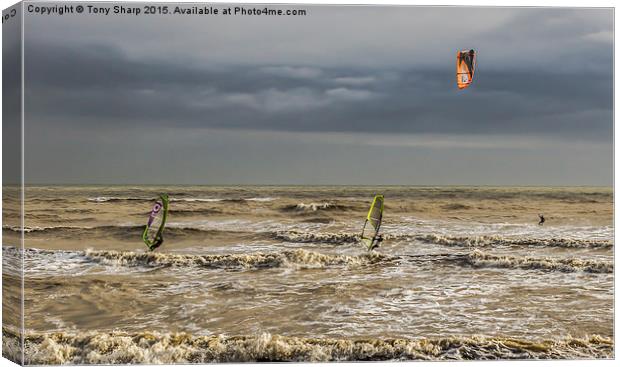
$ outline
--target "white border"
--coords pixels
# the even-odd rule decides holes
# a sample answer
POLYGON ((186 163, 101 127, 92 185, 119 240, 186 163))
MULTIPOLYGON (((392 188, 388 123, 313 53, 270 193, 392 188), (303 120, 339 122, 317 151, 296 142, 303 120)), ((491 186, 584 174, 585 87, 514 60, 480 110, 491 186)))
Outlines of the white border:
MULTIPOLYGON (((563 0, 525 1, 506 0, 501 2, 489 0, 477 0, 473 1, 461 0, 450 0, 446 1, 436 0, 417 1, 413 0, 314 0, 310 1, 290 0, 285 1, 279 0, 246 0, 242 1, 212 0, 203 3, 229 3, 290 4, 345 5, 418 5, 441 6, 459 5, 464 6, 477 6, 536 7, 540 6, 577 7, 599 7, 614 8, 614 26, 615 24, 615 2, 610 0, 570 1, 563 0)), ((373 366, 441 366, 446 365, 455 367, 474 366, 560 366, 612 366, 616 364, 614 360, 596 361, 591 360, 583 361, 561 360, 559 361, 493 361, 453 362, 404 362, 396 364, 383 362, 373 363, 373 366)), ((615 93, 615 89, 618 84, 618 77, 615 71, 618 65, 618 53, 614 42, 614 194, 614 228, 619 228, 620 219, 615 215, 618 189, 617 171, 618 153, 615 149, 615 143, 620 135, 615 127, 617 116, 618 95, 615 93)), ((615 294, 614 297, 614 341, 615 355, 618 355, 616 322, 619 314, 618 310, 615 306, 615 294)), ((321 365, 332 365, 342 367, 350 367, 359 366, 359 363, 329 363, 321 365)), ((4 9, 16 3, 16 1, 0 0, 0 7, 4 9)), ((0 358, 0 367, 16 365, 3 358, 0 358)), ((256 367, 265 366, 266 363, 249 363, 237 365, 256 367)), ((130 0, 125 2, 144 2, 161 3, 165 1, 138 1, 130 0)), ((308 366, 308 364, 291 363, 285 365, 308 366)), ((2 166, 2 153, 0 149, 0 173, 2 166)), ((89 1, 61 1, 66 2, 85 3, 89 1)), ((23 121, 23 88, 22 90, 22 125, 23 121)), ((176 1, 175 2, 195 3, 198 1, 176 1)), ((619 33, 614 27, 614 40, 619 33)), ((617 278, 615 277, 613 286, 617 289, 617 278)), ((22 130, 22 150, 24 146, 23 128, 22 130)), ((614 245, 614 264, 617 249, 614 245)), ((22 208, 22 224, 23 222, 23 206, 22 208)), ((22 174, 24 168, 22 159, 22 174)), ((0 72, 0 85, 2 77, 0 72)), ((56 1, 45 1, 51 3, 56 1)), ((0 215, 0 226, 2 220, 0 215)), ((22 18, 22 28, 24 23, 22 18)), ((2 95, 0 91, 0 101, 2 95)))

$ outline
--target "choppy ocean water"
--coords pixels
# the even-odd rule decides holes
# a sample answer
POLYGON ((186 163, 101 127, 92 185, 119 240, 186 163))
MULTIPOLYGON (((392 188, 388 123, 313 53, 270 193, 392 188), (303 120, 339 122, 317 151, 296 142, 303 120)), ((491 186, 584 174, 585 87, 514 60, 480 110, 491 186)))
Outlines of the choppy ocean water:
MULTIPOLYGON (((613 194, 610 188, 382 187, 281 187, 273 186, 251 187, 56 187, 26 187, 24 239, 26 344, 26 359, 31 363, 164 363, 267 360, 278 361, 547 358, 613 358, 613 194), (171 195, 170 211, 163 247, 149 254, 140 237, 153 200, 163 191, 171 195), (357 240, 368 208, 375 193, 385 194, 386 202, 382 231, 385 239, 380 248, 369 254, 357 240), (542 227, 537 224, 539 212, 548 219, 542 227)), ((3 238, 4 284, 17 284, 19 268, 15 266, 21 228, 10 220, 11 196, 5 196, 3 238)), ((12 340, 17 334, 8 318, 4 329, 5 351, 17 350, 12 340)), ((18 292, 18 288, 5 285, 5 291, 18 292)))

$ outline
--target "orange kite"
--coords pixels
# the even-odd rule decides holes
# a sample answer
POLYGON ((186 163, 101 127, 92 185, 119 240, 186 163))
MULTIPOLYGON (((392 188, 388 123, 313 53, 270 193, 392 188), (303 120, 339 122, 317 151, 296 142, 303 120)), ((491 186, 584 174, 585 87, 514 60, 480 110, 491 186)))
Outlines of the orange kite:
POLYGON ((459 89, 464 89, 468 87, 472 83, 474 75, 476 64, 476 55, 474 49, 470 50, 463 50, 457 52, 456 66, 456 73, 457 85, 459 89))

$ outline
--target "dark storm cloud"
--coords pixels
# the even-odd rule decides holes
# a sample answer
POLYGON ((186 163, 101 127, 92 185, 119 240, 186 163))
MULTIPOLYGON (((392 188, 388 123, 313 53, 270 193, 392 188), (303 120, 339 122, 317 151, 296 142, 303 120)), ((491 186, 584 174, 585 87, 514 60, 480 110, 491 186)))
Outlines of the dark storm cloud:
POLYGON ((522 66, 507 70, 481 70, 477 76, 475 86, 465 92, 455 90, 452 71, 436 68, 396 69, 317 67, 302 65, 242 65, 213 68, 202 68, 167 62, 131 59, 118 48, 108 45, 93 45, 77 47, 29 42, 27 46, 27 71, 26 90, 33 117, 46 118, 82 126, 90 118, 105 122, 111 126, 130 123, 147 126, 168 125, 174 120, 175 127, 210 127, 324 132, 337 131, 422 133, 518 133, 549 134, 567 136, 610 137, 612 105, 612 78, 603 69, 583 72, 528 69, 522 66))

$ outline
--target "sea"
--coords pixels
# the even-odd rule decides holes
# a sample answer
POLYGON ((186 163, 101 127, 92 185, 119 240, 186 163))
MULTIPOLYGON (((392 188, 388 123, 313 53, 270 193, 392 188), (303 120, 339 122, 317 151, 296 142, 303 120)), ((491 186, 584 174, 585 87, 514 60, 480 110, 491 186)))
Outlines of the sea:
POLYGON ((24 190, 24 228, 20 226, 18 197, 5 190, 3 202, 3 354, 19 361, 22 335, 26 364, 191 363, 267 361, 362 361, 544 359, 606 359, 614 357, 613 329, 614 265, 613 189, 609 187, 541 187, 293 186, 26 186, 24 190), (163 245, 151 253, 140 238, 154 202, 162 192, 171 197, 163 245), (370 252, 360 243, 360 234, 375 194, 385 195, 381 246, 370 252), (22 258, 25 334, 19 327, 22 258), (540 226, 539 213, 547 220, 540 226))

